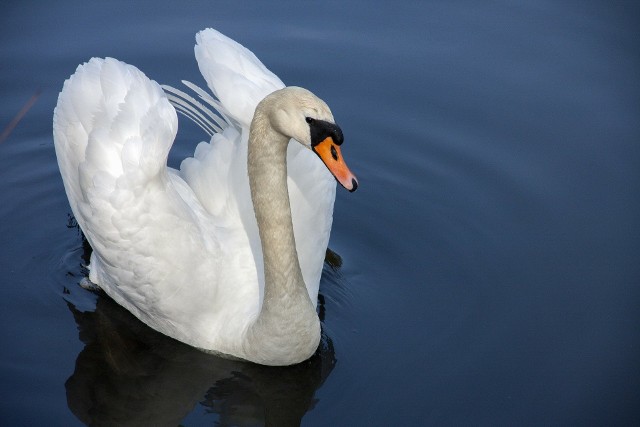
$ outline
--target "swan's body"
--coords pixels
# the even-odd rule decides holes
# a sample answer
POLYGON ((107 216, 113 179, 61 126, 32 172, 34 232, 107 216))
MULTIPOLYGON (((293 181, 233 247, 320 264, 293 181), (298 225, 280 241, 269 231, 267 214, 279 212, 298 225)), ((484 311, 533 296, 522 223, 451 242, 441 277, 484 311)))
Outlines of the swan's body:
POLYGON ((177 130, 177 114, 161 88, 136 68, 113 59, 91 59, 66 81, 54 114, 54 140, 59 166, 73 213, 94 250, 90 262, 90 280, 150 327, 195 347, 265 364, 282 365, 303 361, 316 351, 321 332, 315 309, 322 266, 330 232, 336 184, 327 166, 344 186, 354 191, 357 185, 349 171, 332 164, 342 137, 326 104, 304 89, 288 88, 247 50, 214 30, 206 30, 197 35, 196 55, 201 72, 220 103, 204 96, 228 119, 208 143, 200 142, 193 157, 184 160, 179 171, 166 167, 167 156, 177 130))

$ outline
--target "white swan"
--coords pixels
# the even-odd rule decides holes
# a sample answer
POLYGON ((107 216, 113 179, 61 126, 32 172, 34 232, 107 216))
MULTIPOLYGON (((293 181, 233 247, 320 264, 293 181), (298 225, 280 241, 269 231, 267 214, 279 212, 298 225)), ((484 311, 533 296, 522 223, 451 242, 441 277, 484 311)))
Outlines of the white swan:
POLYGON ((214 135, 210 143, 200 142, 193 157, 183 160, 179 171, 166 167, 167 156, 177 131, 177 113, 160 86, 134 67, 112 59, 91 59, 66 81, 54 112, 53 127, 57 158, 71 208, 94 251, 91 258, 89 279, 151 328, 197 348, 268 365, 288 365, 311 357, 320 340, 320 324, 315 310, 319 281, 331 226, 336 180, 353 192, 358 184, 341 157, 342 134, 326 104, 306 89, 285 86, 248 50, 211 28, 197 34, 195 51, 199 68, 219 102, 199 88, 184 82, 220 112, 220 117, 176 89, 168 88, 172 102, 214 135))

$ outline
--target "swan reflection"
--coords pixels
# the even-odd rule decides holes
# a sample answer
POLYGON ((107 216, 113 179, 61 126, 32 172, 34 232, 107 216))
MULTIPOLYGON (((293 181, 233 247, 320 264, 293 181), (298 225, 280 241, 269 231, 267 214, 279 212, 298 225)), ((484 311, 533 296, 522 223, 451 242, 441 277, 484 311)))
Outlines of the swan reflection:
POLYGON ((104 425, 177 426, 197 405, 201 405, 204 411, 218 415, 211 420, 220 426, 299 426, 302 418, 315 404, 314 394, 331 372, 336 362, 332 342, 324 334, 319 348, 312 358, 297 365, 286 367, 267 367, 241 361, 230 360, 204 353, 164 336, 149 328, 105 295, 98 295, 95 311, 81 312, 74 304, 67 302, 78 326, 80 340, 86 345, 77 358, 74 373, 65 383, 69 408, 86 425, 104 425))

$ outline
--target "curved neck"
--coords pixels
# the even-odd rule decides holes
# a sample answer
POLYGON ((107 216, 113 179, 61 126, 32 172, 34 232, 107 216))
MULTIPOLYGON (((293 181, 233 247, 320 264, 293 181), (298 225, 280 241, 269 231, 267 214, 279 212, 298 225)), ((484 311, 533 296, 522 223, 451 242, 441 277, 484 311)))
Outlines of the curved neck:
POLYGON ((247 346, 257 345, 265 363, 269 364, 269 357, 292 357, 292 363, 304 360, 311 355, 317 346, 319 338, 319 322, 314 305, 310 300, 303 278, 296 249, 287 183, 287 173, 286 158, 289 138, 275 131, 270 125, 267 117, 258 107, 250 129, 248 153, 248 167, 251 196, 259 230, 264 262, 264 296, 260 313, 249 332, 247 346), (273 349, 273 354, 269 355, 269 348, 273 349))
POLYGON ((289 139, 276 132, 261 119, 261 115, 257 113, 257 117, 252 125, 249 138, 248 159, 249 180, 253 205, 258 225, 264 260, 265 280, 265 300, 283 292, 295 292, 305 287, 296 250, 287 183, 286 151, 289 139))

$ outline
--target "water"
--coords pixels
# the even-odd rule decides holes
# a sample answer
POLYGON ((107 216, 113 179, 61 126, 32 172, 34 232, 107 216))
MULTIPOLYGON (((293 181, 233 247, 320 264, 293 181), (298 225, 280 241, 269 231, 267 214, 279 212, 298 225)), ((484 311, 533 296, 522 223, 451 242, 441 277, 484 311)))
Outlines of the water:
MULTIPOLYGON (((4 127, 38 89, 43 93, 0 147, 0 218, 2 290, 0 340, 0 417, 3 425, 137 424, 142 425, 437 425, 460 424, 509 425, 535 424, 628 425, 640 423, 640 201, 640 63, 638 57, 638 7, 632 2, 456 2, 363 2, 195 3, 187 6, 177 2, 88 4, 83 2, 5 4, 0 32, 0 127, 4 127), (154 80, 176 86, 184 78, 203 85, 192 52, 195 32, 210 25, 247 45, 286 83, 308 87, 329 103, 346 136, 344 151, 362 186, 357 193, 338 192, 330 247, 342 257, 341 267, 326 266, 321 285, 325 337, 318 355, 299 367, 276 369, 212 358, 154 333, 108 300, 80 289, 84 248, 72 221, 56 163, 51 134, 51 116, 62 82, 90 56, 112 56, 136 65, 154 80)), ((176 165, 204 135, 184 120, 169 163, 176 165)))

